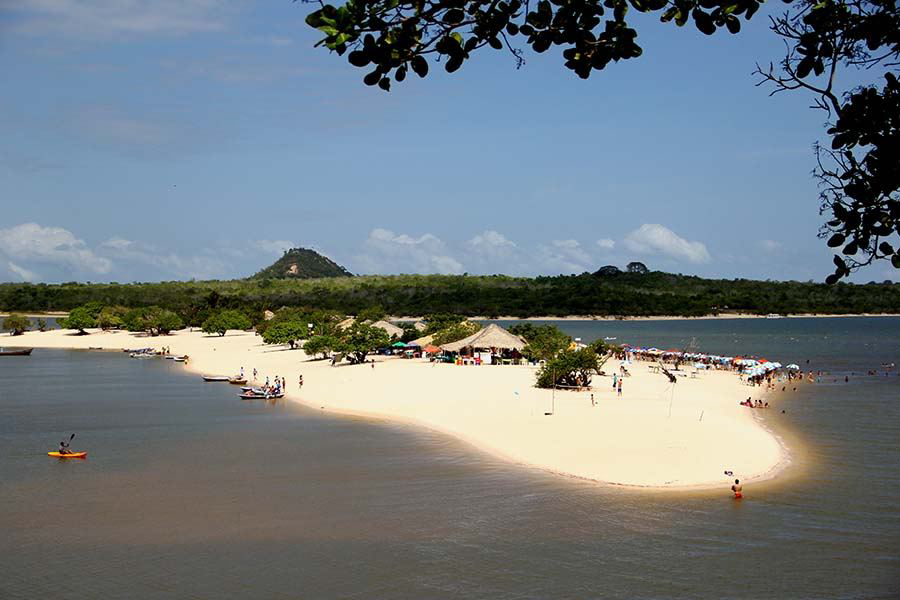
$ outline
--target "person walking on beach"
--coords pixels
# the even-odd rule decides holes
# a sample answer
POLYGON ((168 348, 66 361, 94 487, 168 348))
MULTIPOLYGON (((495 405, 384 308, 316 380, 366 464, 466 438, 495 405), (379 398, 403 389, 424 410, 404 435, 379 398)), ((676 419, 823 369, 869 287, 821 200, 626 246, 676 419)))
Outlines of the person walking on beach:
POLYGON ((303 384, 303 376, 301 373, 299 376, 298 383, 298 387, 302 388, 303 384))
POLYGON ((257 370, 255 367, 253 370, 253 377, 254 383, 257 379, 257 370))
POLYGON ((621 397, 622 395, 622 378, 619 378, 617 386, 617 396, 621 397))
POLYGON ((590 396, 591 400, 591 403, 592 407, 596 405, 593 392, 590 396))
POLYGON ((618 378, 616 373, 614 373, 613 377, 612 388, 615 389, 616 389, 617 385, 617 382, 618 378))
POLYGON ((731 490, 733 491, 734 497, 736 499, 742 499, 742 486, 739 481, 739 479, 735 479, 734 485, 731 486, 731 490))

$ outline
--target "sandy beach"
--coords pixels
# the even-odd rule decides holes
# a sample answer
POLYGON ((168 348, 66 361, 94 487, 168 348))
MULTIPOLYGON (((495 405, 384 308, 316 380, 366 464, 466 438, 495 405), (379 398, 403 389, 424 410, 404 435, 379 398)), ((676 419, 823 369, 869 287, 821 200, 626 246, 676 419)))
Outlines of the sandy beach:
MULTIPOLYGON (((651 373, 646 363, 631 364, 620 398, 611 387, 611 377, 595 376, 593 383, 596 406, 591 406, 591 392, 555 392, 533 388, 535 368, 527 366, 459 366, 380 356, 371 364, 331 366, 329 361, 309 361, 302 351, 266 345, 254 333, 233 331, 224 337, 182 331, 161 338, 116 331, 77 336, 70 331, 56 330, 0 337, 0 347, 20 347, 118 350, 139 347, 170 347, 173 353, 190 355, 186 369, 198 374, 231 375, 243 368, 251 380, 254 367, 263 383, 267 377, 283 376, 287 381, 287 398, 320 410, 414 423, 446 433, 507 460, 564 475, 620 485, 667 488, 727 487, 726 469, 746 481, 772 476, 785 461, 785 452, 778 441, 755 417, 758 412, 737 404, 748 396, 758 397, 763 389, 744 386, 733 371, 701 372, 696 378, 680 377, 674 388, 663 375, 651 373), (298 390, 298 375, 303 374, 305 385, 298 390)), ((603 368, 610 373, 618 369, 619 362, 611 359, 603 368)), ((39 351, 22 360, 41 360, 39 351)))

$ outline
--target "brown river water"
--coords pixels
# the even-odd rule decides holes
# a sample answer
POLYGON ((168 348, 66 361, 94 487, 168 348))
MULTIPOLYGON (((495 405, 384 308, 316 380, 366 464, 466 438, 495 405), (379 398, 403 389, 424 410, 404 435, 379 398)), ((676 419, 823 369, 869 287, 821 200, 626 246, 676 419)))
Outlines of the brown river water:
POLYGON ((759 354, 828 371, 818 383, 776 396, 763 421, 791 448, 790 463, 775 480, 747 485, 743 502, 731 501, 727 490, 684 492, 624 489, 554 475, 497 460, 442 434, 390 422, 338 417, 295 405, 239 401, 232 386, 204 383, 168 360, 132 360, 122 353, 36 350, 30 358, 0 357, 0 589, 1 599, 198 598, 497 598, 897 598, 900 587, 900 376, 880 370, 882 361, 900 363, 900 318, 663 322, 566 322, 559 325, 585 340, 616 336, 618 342, 682 347, 694 339, 702 352, 759 354), (44 454, 72 432, 78 432, 72 447, 90 452, 87 461, 59 461, 44 454))

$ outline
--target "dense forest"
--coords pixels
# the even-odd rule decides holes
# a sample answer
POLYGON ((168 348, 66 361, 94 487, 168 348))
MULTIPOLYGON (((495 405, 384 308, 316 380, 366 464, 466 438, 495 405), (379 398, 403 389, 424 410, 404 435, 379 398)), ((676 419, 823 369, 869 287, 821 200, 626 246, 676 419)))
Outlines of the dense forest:
POLYGON ((92 284, 88 283, 38 284, 14 283, 0 284, 0 311, 68 310, 90 302, 127 307, 157 306, 177 312, 188 324, 212 310, 231 308, 257 311, 292 306, 339 311, 351 315, 375 305, 394 315, 420 315, 436 312, 448 312, 471 316, 546 316, 591 315, 624 316, 661 315, 695 316, 733 312, 794 314, 799 313, 900 313, 900 285, 887 282, 861 285, 709 279, 658 272, 626 272, 600 269, 596 274, 527 278, 505 276, 425 275, 366 276, 307 279, 254 279, 226 281, 92 284))

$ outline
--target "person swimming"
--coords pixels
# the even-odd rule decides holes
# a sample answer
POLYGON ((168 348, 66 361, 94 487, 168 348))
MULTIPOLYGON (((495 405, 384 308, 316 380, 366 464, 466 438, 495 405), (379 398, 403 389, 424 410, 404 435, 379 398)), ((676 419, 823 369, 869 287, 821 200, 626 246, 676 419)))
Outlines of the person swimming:
POLYGON ((735 499, 742 499, 742 486, 739 481, 739 479, 735 479, 735 483, 731 486, 731 490, 733 491, 735 499))

